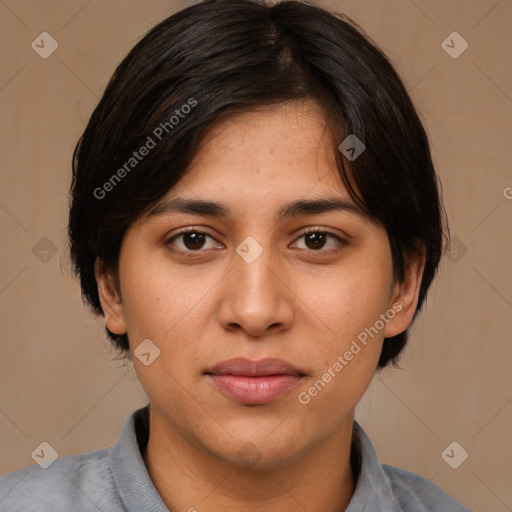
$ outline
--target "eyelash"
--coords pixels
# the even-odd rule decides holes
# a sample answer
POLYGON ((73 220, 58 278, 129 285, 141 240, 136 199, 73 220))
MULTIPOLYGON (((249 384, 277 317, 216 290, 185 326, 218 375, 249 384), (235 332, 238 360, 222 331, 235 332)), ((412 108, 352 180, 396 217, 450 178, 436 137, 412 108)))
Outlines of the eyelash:
MULTIPOLYGON (((316 233, 325 234, 336 239, 341 246, 347 246, 348 242, 339 236, 327 230, 316 227, 311 228, 306 228, 302 230, 296 239, 297 240, 311 233, 316 233)), ((165 241, 165 245, 171 245, 176 239, 185 234, 190 233, 194 233, 204 235, 214 239, 208 232, 201 229, 192 227, 181 230, 165 241)), ((326 249, 328 250, 320 249, 316 250, 312 249, 301 249, 312 253, 327 254, 332 254, 338 252, 339 248, 334 249, 326 249)), ((191 253, 189 254, 205 252, 207 250, 200 249, 195 251, 175 248, 174 250, 184 253, 191 253)))

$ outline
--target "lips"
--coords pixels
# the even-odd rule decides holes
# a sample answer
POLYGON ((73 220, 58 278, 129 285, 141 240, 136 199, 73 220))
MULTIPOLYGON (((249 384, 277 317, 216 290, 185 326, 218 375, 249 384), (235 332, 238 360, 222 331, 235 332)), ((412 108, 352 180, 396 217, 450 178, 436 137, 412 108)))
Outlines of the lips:
POLYGON ((270 358, 254 361, 243 358, 237 358, 219 363, 207 370, 205 374, 216 389, 228 397, 244 404, 263 404, 274 400, 296 387, 306 374, 291 364, 279 359, 270 358))

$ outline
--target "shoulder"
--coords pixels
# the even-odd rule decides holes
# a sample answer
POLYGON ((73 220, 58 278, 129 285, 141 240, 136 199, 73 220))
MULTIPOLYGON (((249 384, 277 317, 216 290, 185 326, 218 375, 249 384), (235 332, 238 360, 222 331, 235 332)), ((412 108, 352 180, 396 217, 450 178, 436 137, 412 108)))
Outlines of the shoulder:
POLYGON ((355 491, 347 512, 358 512, 362 510, 375 510, 391 512, 472 512, 440 488, 419 475, 385 464, 381 463, 370 440, 360 425, 354 421, 353 443, 354 465, 359 469, 355 491))
POLYGON ((442 510, 444 512, 473 512, 464 506, 436 485, 421 476, 386 464, 382 464, 382 468, 388 479, 394 497, 403 511, 426 512, 442 510))
POLYGON ((120 505, 110 469, 109 460, 111 448, 106 448, 101 450, 70 456, 55 460, 49 467, 45 468, 36 464, 7 474, 0 477, 0 512, 63 512, 71 510, 83 512, 102 510, 125 510, 120 505))

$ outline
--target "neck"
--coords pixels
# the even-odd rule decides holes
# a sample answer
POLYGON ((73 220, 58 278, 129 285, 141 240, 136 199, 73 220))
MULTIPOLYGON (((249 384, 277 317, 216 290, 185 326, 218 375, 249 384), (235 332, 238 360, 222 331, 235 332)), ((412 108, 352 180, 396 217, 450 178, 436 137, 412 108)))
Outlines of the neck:
POLYGON ((347 508, 355 488, 355 479, 350 461, 350 457, 353 417, 347 418, 346 422, 331 436, 322 440, 305 453, 294 456, 293 460, 260 467, 256 464, 252 467, 246 467, 237 462, 222 459, 168 426, 151 406, 150 411, 150 436, 143 458, 152 481, 165 504, 170 511, 186 510, 191 512, 205 510, 209 512, 253 511, 288 512, 303 510, 329 512, 342 512, 347 508))

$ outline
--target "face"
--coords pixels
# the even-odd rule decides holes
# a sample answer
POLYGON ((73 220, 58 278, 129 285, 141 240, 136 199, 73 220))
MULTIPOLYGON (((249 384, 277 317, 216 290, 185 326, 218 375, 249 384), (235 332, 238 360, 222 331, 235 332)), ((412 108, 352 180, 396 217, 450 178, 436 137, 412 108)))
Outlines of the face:
POLYGON ((119 260, 120 298, 119 302, 107 276, 97 273, 100 295, 108 329, 119 334, 127 332, 136 372, 151 402, 152 412, 165 429, 220 459, 236 464, 240 457, 239 451, 251 443, 260 465, 270 467, 285 463, 306 453, 341 430, 351 428, 354 408, 374 375, 384 338, 395 335, 407 328, 414 313, 421 276, 421 261, 410 263, 403 283, 393 281, 392 259, 386 230, 357 211, 339 177, 334 158, 336 147, 328 137, 323 118, 313 103, 304 102, 266 108, 233 117, 219 124, 209 133, 186 176, 160 202, 178 199, 219 203, 226 210, 174 210, 171 204, 133 224, 124 237, 119 260), (330 209, 320 203, 315 210, 299 207, 284 209, 295 201, 321 201, 338 200, 340 208, 330 209), (281 359, 284 365, 250 365, 268 358, 281 359), (143 362, 133 353, 145 339, 145 346, 143 362), (215 366, 235 358, 244 358, 246 365, 239 363, 215 366))

